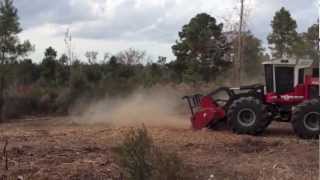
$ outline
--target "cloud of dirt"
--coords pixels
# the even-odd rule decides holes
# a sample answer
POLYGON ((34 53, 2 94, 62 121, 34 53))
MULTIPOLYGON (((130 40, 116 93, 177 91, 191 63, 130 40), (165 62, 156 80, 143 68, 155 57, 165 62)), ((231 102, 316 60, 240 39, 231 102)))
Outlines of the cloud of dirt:
MULTIPOLYGON (((146 126, 169 127, 190 127, 190 114, 188 104, 181 98, 185 95, 190 95, 198 93, 206 94, 219 87, 226 86, 233 87, 231 79, 226 77, 217 82, 210 84, 202 84, 194 86, 186 85, 176 85, 158 86, 148 89, 140 88, 130 95, 125 97, 107 97, 93 103, 89 103, 85 100, 80 101, 71 113, 73 115, 72 120, 77 123, 93 124, 106 123, 116 127, 139 126, 144 123, 146 126)), ((228 100, 227 96, 223 93, 222 94, 218 94, 213 98, 228 100)))
POLYGON ((180 98, 185 94, 179 90, 168 87, 157 87, 146 90, 147 89, 142 89, 138 90, 134 93, 127 97, 121 98, 106 98, 98 102, 88 105, 80 115, 74 116, 73 120, 78 123, 86 123, 90 124, 101 123, 106 123, 115 126, 134 126, 143 124, 147 126, 168 127, 190 127, 189 117, 190 115, 188 111, 186 103, 180 98))

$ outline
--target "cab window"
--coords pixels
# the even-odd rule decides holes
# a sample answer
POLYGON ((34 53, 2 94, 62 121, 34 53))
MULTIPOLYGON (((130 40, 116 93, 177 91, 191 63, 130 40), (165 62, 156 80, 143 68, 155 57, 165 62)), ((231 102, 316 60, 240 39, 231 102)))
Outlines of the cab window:
POLYGON ((313 71, 313 77, 319 77, 319 68, 314 68, 313 71))

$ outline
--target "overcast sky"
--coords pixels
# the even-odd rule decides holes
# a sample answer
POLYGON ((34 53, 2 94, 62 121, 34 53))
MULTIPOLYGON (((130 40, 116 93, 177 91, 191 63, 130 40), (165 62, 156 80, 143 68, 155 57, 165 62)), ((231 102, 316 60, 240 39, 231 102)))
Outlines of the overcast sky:
MULTIPOLYGON (((67 29, 70 28, 73 36, 73 48, 76 55, 82 59, 85 52, 91 50, 98 51, 101 55, 105 52, 115 53, 121 50, 126 49, 131 47, 147 51, 149 55, 155 58, 159 56, 166 56, 170 59, 174 58, 171 51, 171 47, 178 37, 178 33, 183 25, 188 23, 190 19, 198 13, 205 12, 217 18, 220 23, 223 19, 230 19, 236 15, 234 9, 239 0, 15 0, 14 2, 19 11, 20 20, 24 30, 20 38, 29 40, 36 45, 36 52, 30 55, 38 62, 42 57, 44 51, 47 47, 52 46, 59 51, 60 54, 65 52, 64 35, 67 29)), ((270 23, 275 12, 283 6, 289 10, 298 23, 298 31, 305 31, 309 26, 317 21, 318 15, 318 5, 317 0, 247 0, 250 8, 249 24, 248 27, 256 36, 265 41, 266 37, 271 30, 270 23)))

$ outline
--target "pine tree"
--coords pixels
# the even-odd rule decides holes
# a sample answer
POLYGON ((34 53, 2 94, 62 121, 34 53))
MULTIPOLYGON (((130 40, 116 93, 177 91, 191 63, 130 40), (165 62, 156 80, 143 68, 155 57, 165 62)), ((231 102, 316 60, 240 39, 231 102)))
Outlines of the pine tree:
POLYGON ((184 74, 188 76, 192 76, 196 77, 200 73, 202 77, 201 80, 209 81, 213 79, 215 74, 216 74, 220 71, 226 66, 226 62, 223 58, 227 52, 230 47, 227 42, 225 37, 222 32, 223 28, 223 24, 218 24, 215 18, 205 13, 202 13, 192 18, 189 24, 185 25, 182 30, 179 34, 179 39, 176 43, 172 48, 173 52, 177 58, 175 65, 176 72, 178 72, 183 79, 184 74), (199 66, 199 69, 194 67, 199 66))
POLYGON ((44 54, 44 58, 41 64, 41 74, 42 78, 51 85, 56 85, 56 76, 58 63, 57 58, 57 51, 51 47, 47 48, 44 54))
POLYGON ((17 36, 17 34, 21 32, 22 30, 18 21, 17 9, 13 7, 13 2, 9 0, 3 0, 5 1, 0 1, 0 35, 1 55, 1 63, 4 64, 7 59, 7 54, 11 53, 16 50, 15 49, 16 42, 18 41, 17 36))
POLYGON ((18 10, 13 6, 13 0, 0 0, 0 115, 2 112, 4 101, 4 95, 5 85, 7 80, 6 78, 9 70, 7 64, 13 63, 13 62, 17 61, 19 57, 25 57, 29 52, 33 50, 33 47, 29 41, 27 41, 20 43, 18 35, 22 30, 20 26, 18 14, 18 10))
POLYGON ((272 22, 271 23, 272 29, 273 27, 273 32, 268 36, 268 40, 270 47, 273 52, 273 56, 277 58, 281 58, 285 56, 291 56, 293 53, 294 45, 298 38, 298 34, 296 30, 297 29, 297 25, 296 21, 292 18, 290 12, 285 9, 286 8, 281 8, 280 11, 276 12, 276 13, 272 22))

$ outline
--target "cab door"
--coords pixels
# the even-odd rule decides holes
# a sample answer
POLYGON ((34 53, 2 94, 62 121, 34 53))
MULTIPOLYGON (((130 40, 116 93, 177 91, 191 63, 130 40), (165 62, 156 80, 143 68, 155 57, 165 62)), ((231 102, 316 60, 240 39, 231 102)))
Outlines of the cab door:
POLYGON ((294 89, 294 68, 292 67, 275 67, 275 75, 276 93, 279 94, 285 94, 293 91, 294 89))

